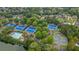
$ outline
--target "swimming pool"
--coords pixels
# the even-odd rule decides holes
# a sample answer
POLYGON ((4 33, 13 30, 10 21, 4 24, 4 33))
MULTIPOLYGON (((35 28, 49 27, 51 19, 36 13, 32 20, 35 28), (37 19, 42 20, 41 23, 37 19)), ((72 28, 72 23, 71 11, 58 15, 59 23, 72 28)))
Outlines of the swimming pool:
POLYGON ((16 39, 19 39, 22 35, 22 33, 16 32, 12 32, 11 34, 11 38, 12 37, 16 39))

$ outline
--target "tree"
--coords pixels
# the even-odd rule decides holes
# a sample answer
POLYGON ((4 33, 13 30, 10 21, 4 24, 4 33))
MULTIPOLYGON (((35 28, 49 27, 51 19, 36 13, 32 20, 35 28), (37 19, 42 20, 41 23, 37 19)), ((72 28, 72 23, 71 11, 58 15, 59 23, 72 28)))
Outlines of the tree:
POLYGON ((29 46, 29 49, 27 50, 32 51, 41 51, 41 49, 40 45, 36 42, 32 42, 29 46))
POLYGON ((79 51, 79 47, 75 46, 73 50, 75 51, 79 51))
POLYGON ((37 26, 37 21, 34 21, 32 25, 37 26))
POLYGON ((18 17, 17 19, 16 17, 15 22, 18 23, 19 21, 18 17))
POLYGON ((47 38, 47 42, 48 44, 52 44, 53 42, 53 36, 51 35, 50 34, 47 38))
POLYGON ((41 31, 37 31, 35 34, 36 38, 41 39, 43 34, 42 33, 41 31))
POLYGON ((52 44, 45 44, 41 45, 41 50, 44 51, 55 51, 56 50, 53 46, 52 44))
POLYGON ((27 39, 25 39, 24 43, 23 41, 25 50, 28 50, 29 49, 29 45, 33 42, 35 41, 30 38, 27 39))
POLYGON ((48 33, 47 31, 42 31, 43 37, 47 37, 48 33))
POLYGON ((55 50, 53 46, 53 38, 50 34, 49 36, 40 40, 40 44, 42 48, 40 48, 44 51, 48 51, 55 50))
POLYGON ((23 19, 25 23, 27 22, 28 18, 24 17, 23 19))
POLYGON ((2 33, 4 33, 6 35, 10 33, 13 29, 15 27, 5 27, 7 28, 3 29, 2 33))
POLYGON ((42 31, 42 28, 38 26, 37 28, 36 26, 37 30, 38 31, 42 31))
POLYGON ((47 44, 47 42, 46 38, 42 38, 40 41, 41 46, 42 45, 47 44))
POLYGON ((26 23, 27 26, 28 24, 28 26, 32 24, 32 22, 29 18, 26 23))
POLYGON ((75 47, 75 43, 74 40, 70 40, 68 43, 67 51, 68 50, 73 51, 74 47, 75 47))
POLYGON ((68 38, 69 40, 67 49, 70 50, 74 50, 76 42, 75 40, 76 38, 72 36, 68 36, 68 38))

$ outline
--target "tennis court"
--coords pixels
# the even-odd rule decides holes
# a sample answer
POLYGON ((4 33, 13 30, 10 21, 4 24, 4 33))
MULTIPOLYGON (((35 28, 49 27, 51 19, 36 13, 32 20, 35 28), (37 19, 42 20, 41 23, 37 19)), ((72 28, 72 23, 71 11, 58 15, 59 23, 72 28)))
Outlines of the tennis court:
POLYGON ((32 33, 36 32, 36 28, 35 28, 32 26, 29 27, 24 30, 28 32, 30 33, 32 33))
POLYGON ((23 25, 19 25, 15 27, 15 30, 20 31, 22 31, 27 27, 23 25))
POLYGON ((54 24, 48 24, 48 29, 51 30, 57 30, 58 28, 58 26, 54 24))

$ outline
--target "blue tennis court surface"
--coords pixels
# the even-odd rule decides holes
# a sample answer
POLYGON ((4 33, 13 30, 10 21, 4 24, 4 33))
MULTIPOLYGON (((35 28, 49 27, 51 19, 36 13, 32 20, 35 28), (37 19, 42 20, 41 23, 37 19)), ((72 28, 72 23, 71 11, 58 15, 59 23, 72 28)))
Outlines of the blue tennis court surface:
POLYGON ((25 29, 27 27, 23 25, 19 25, 15 27, 15 30, 21 31, 25 29))
POLYGON ((36 29, 32 26, 31 26, 26 29, 24 30, 30 33, 32 33, 36 32, 36 29))
POLYGON ((6 26, 12 27, 16 26, 16 24, 7 24, 6 26))
POLYGON ((58 28, 58 26, 54 24, 49 24, 48 27, 49 30, 57 30, 58 28))

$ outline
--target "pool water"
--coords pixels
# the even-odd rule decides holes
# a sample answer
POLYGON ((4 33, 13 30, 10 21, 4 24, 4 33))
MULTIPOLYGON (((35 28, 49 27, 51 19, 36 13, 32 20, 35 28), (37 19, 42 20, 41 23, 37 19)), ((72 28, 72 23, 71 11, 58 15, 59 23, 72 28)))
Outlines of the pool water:
POLYGON ((12 32, 11 34, 11 38, 12 37, 16 39, 19 39, 22 35, 22 33, 16 32, 12 32))

